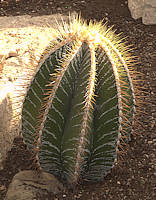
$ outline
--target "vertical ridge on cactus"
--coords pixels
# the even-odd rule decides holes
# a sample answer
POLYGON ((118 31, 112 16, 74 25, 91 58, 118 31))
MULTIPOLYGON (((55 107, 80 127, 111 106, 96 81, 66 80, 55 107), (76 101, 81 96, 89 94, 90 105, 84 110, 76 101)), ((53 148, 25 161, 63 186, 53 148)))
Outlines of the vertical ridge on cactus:
POLYGON ((127 47, 123 44, 121 39, 111 29, 107 29, 106 25, 102 26, 102 22, 90 22, 89 25, 78 16, 70 20, 69 24, 64 22, 58 28, 58 30, 54 30, 56 36, 44 53, 39 63, 36 71, 30 83, 23 104, 22 115, 22 132, 23 138, 28 147, 34 154, 40 169, 50 172, 71 184, 76 183, 81 179, 92 181, 99 181, 108 173, 118 159, 118 152, 122 151, 129 141, 132 133, 136 101, 134 93, 134 88, 130 69, 132 60, 127 47))

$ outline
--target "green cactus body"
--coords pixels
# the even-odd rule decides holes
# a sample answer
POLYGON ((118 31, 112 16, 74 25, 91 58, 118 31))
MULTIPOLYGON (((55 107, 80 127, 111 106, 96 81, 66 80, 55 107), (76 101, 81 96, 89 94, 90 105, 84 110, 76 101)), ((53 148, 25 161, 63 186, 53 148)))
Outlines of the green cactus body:
POLYGON ((25 142, 34 154, 40 168, 53 174, 65 181, 71 184, 76 183, 81 179, 92 181, 100 181, 110 170, 117 161, 117 155, 128 142, 132 132, 132 126, 134 118, 135 104, 134 91, 128 65, 132 62, 127 50, 115 34, 100 23, 96 23, 90 22, 88 26, 80 17, 76 17, 68 24, 63 23, 56 32, 56 38, 44 53, 39 63, 29 87, 23 104, 22 115, 22 134, 25 142))

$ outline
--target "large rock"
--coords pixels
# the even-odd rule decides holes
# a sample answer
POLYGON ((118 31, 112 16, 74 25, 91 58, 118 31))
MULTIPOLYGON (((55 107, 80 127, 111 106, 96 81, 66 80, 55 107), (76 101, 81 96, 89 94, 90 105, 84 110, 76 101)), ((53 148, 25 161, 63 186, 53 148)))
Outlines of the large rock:
POLYGON ((134 19, 137 19, 142 17, 142 22, 147 25, 152 24, 156 24, 156 0, 128 0, 128 6, 130 10, 131 14, 134 19))
POLYGON ((15 175, 9 187, 8 191, 6 195, 5 200, 34 200, 38 198, 36 197, 43 197, 47 195, 51 194, 51 196, 59 193, 64 191, 65 190, 62 184, 52 175, 48 173, 44 172, 43 172, 39 174, 35 171, 28 170, 30 171, 22 171, 15 175))

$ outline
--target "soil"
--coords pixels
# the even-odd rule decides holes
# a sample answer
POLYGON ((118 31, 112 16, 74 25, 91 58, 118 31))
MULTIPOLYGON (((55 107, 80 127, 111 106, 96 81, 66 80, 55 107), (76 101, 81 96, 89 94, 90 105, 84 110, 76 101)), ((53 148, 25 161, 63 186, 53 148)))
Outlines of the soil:
MULTIPOLYGON (((142 24, 141 19, 135 20, 131 17, 126 0, 85 0, 81 1, 73 0, 32 0, 0 0, 0 16, 11 16, 26 15, 36 16, 49 15, 57 13, 65 14, 71 11, 81 12, 82 17, 88 20, 90 19, 98 21, 104 19, 104 23, 106 20, 109 26, 114 25, 114 29, 116 29, 116 33, 122 32, 123 37, 127 36, 126 40, 136 48, 131 52, 139 58, 139 64, 135 65, 136 70, 141 73, 139 83, 141 87, 144 87, 141 98, 144 103, 141 107, 138 117, 139 121, 136 122, 134 128, 134 134, 125 154, 119 160, 119 164, 113 168, 111 172, 106 176, 103 182, 97 183, 80 183, 74 190, 66 192, 55 197, 51 194, 45 197, 37 197, 41 200, 43 199, 76 200, 76 199, 83 200, 99 200, 152 200, 156 199, 156 45, 156 25, 149 25, 149 26, 142 24)), ((4 169, 0 171, 0 199, 4 199, 6 193, 9 185, 14 175, 21 170, 30 169, 32 168, 31 156, 26 147, 18 137, 14 141, 12 149, 8 153, 7 158, 4 164, 4 169)))

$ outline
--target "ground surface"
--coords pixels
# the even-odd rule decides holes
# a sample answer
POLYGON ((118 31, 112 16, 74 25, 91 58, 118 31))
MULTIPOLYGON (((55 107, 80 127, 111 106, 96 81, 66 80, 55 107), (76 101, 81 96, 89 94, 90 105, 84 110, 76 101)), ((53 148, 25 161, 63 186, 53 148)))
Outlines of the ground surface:
MULTIPOLYGON (((140 86, 145 87, 142 98, 145 104, 142 105, 142 111, 147 113, 146 114, 140 113, 140 122, 135 124, 134 131, 137 135, 132 138, 127 151, 125 155, 123 155, 123 160, 119 160, 119 165, 115 167, 102 183, 96 183, 90 184, 86 183, 82 183, 74 191, 70 191, 54 198, 50 195, 39 199, 59 199, 72 200, 76 199, 87 200, 91 199, 112 200, 152 200, 156 199, 156 102, 156 45, 156 26, 146 26, 142 24, 140 19, 135 21, 131 17, 127 5, 127 1, 123 0, 86 0, 82 1, 72 0, 18 0, 0 0, 0 16, 12 16, 28 14, 34 16, 39 16, 57 13, 68 13, 68 11, 81 11, 82 16, 87 19, 92 19, 108 21, 108 26, 113 25, 117 33, 123 32, 123 36, 127 36, 128 43, 132 44, 136 48, 133 52, 133 54, 139 57, 140 64, 135 66, 138 71, 142 73, 140 80, 144 78, 145 82, 139 81, 140 86)), ((7 190, 8 186, 12 179, 12 178, 18 171, 31 168, 31 158, 29 153, 19 139, 15 139, 12 150, 8 154, 3 170, 0 171, 0 199, 3 199, 7 190)))

